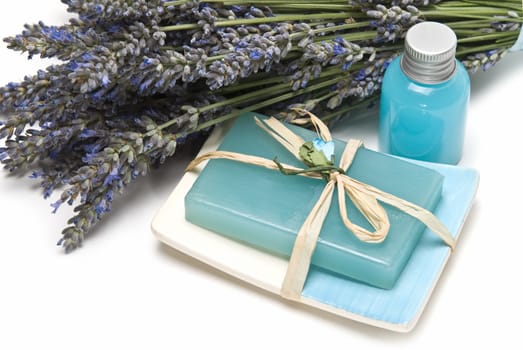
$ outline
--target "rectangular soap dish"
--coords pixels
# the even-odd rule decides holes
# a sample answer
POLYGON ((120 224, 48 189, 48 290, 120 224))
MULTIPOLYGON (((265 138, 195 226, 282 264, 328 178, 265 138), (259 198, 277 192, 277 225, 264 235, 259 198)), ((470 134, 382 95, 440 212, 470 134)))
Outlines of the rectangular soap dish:
MULTIPOLYGON (((438 237, 426 229, 396 284, 393 289, 387 290, 363 284, 312 266, 302 293, 301 301, 306 305, 356 321, 399 332, 408 332, 415 326, 451 254, 450 249, 441 243, 438 237)), ((288 264, 287 260, 256 249, 194 225, 185 220, 184 198, 197 177, 198 173, 193 172, 185 174, 152 221, 152 231, 160 241, 192 257, 246 282, 275 294, 279 294, 288 264)), ((441 201, 434 213, 456 238, 458 237, 472 204, 479 183, 479 175, 476 170, 446 165, 417 162, 422 165, 440 172, 445 177, 441 201)), ((201 150, 201 154, 217 149, 227 129, 224 125, 215 129, 201 150)))

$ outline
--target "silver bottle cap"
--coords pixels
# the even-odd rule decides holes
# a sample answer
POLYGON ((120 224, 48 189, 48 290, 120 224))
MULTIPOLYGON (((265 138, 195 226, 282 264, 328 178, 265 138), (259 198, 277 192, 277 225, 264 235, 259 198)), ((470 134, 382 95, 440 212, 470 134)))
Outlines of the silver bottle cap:
POLYGON ((408 30, 405 39, 405 50, 401 60, 401 67, 404 73, 412 79, 418 82, 428 84, 435 84, 444 82, 450 79, 453 75, 456 69, 456 64, 455 55, 457 43, 457 38, 455 33, 447 26, 443 24, 435 22, 423 22, 415 25, 408 30))

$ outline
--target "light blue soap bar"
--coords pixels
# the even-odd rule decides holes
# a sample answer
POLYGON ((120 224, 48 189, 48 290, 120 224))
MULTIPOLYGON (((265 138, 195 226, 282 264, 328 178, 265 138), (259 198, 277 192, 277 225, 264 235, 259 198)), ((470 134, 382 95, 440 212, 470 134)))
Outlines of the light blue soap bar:
MULTIPOLYGON (((289 257, 297 233, 326 185, 324 181, 298 176, 286 176, 277 171, 223 159, 210 160, 185 198, 185 214, 188 221, 212 231, 278 255, 289 257)), ((344 226, 339 216, 339 207, 334 192, 332 205, 324 223, 312 261, 313 265, 377 287, 389 289, 393 287, 417 243, 424 228, 423 224, 394 208, 384 205, 389 215, 391 228, 385 241, 379 244, 361 242, 344 226)), ((352 177, 431 210, 435 209, 441 196, 443 178, 438 172, 383 154, 362 148, 358 152, 347 174, 352 177)), ((301 167, 306 166, 296 159, 281 145, 255 124, 254 113, 246 113, 239 117, 225 137, 218 149, 260 156, 271 159, 277 156, 280 162, 301 167)), ((347 206, 349 218, 358 225, 371 229, 369 225, 347 197, 347 206)), ((289 124, 291 129, 308 142, 316 137, 316 133, 289 124)), ((336 140, 335 160, 339 160, 345 146, 344 142, 336 140)))

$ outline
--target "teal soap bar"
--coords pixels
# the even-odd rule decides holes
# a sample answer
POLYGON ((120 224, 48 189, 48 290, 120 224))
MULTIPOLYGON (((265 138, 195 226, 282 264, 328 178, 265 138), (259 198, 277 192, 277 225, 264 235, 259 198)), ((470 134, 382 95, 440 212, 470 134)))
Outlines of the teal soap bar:
MULTIPOLYGON (((185 219, 199 226, 273 254, 286 257, 290 256, 296 235, 324 188, 326 181, 299 176, 288 176, 277 171, 224 159, 213 159, 205 166, 185 198, 185 219)), ((388 237, 381 243, 366 243, 359 240, 344 226, 339 216, 339 206, 334 192, 332 204, 321 231, 311 263, 316 266, 377 287, 388 289, 393 287, 417 243, 425 227, 422 223, 393 207, 383 204, 388 213, 391 225, 388 237)), ((440 199, 444 177, 437 172, 384 154, 361 148, 347 172, 349 176, 433 211, 440 199)), ((239 117, 225 136, 219 149, 272 159, 277 156, 280 162, 304 168, 304 164, 295 158, 280 144, 254 123, 254 113, 246 113, 239 117)), ((347 196, 348 217, 355 223, 370 230, 370 226, 347 196)), ((287 126, 307 142, 317 137, 314 132, 292 125, 287 126)), ((346 143, 335 139, 335 159, 339 160, 346 143)))

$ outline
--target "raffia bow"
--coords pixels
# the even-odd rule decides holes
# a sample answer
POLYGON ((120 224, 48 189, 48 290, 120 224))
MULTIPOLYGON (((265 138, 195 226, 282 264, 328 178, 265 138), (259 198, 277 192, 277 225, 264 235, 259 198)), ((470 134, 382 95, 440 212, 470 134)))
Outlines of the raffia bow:
MULTIPOLYGON (((436 234, 453 250, 455 245, 455 240, 445 226, 428 210, 352 178, 339 171, 333 170, 319 198, 300 229, 297 235, 290 258, 286 274, 280 293, 284 298, 299 301, 308 272, 311 260, 322 226, 331 204, 334 188, 337 187, 340 217, 346 227, 361 241, 372 243, 380 243, 386 238, 390 227, 388 215, 379 202, 386 203, 395 207, 422 222, 436 234), (352 222, 347 216, 346 199, 346 193, 354 204, 374 229, 372 232, 352 222)), ((282 167, 299 175, 324 180, 324 174, 288 165, 282 165, 266 158, 226 151, 213 151, 198 157, 189 164, 186 171, 191 171, 200 163, 210 159, 222 158, 259 166, 280 171, 282 167)), ((272 117, 265 120, 255 119, 257 124, 282 145, 299 160, 302 160, 299 151, 305 141, 276 119, 272 117)), ((347 143, 338 166, 345 171, 349 168, 358 150, 362 145, 362 141, 350 139, 347 143)), ((330 132, 325 124, 318 118, 309 112, 301 111, 307 114, 319 137, 326 142, 332 141, 330 132)))

